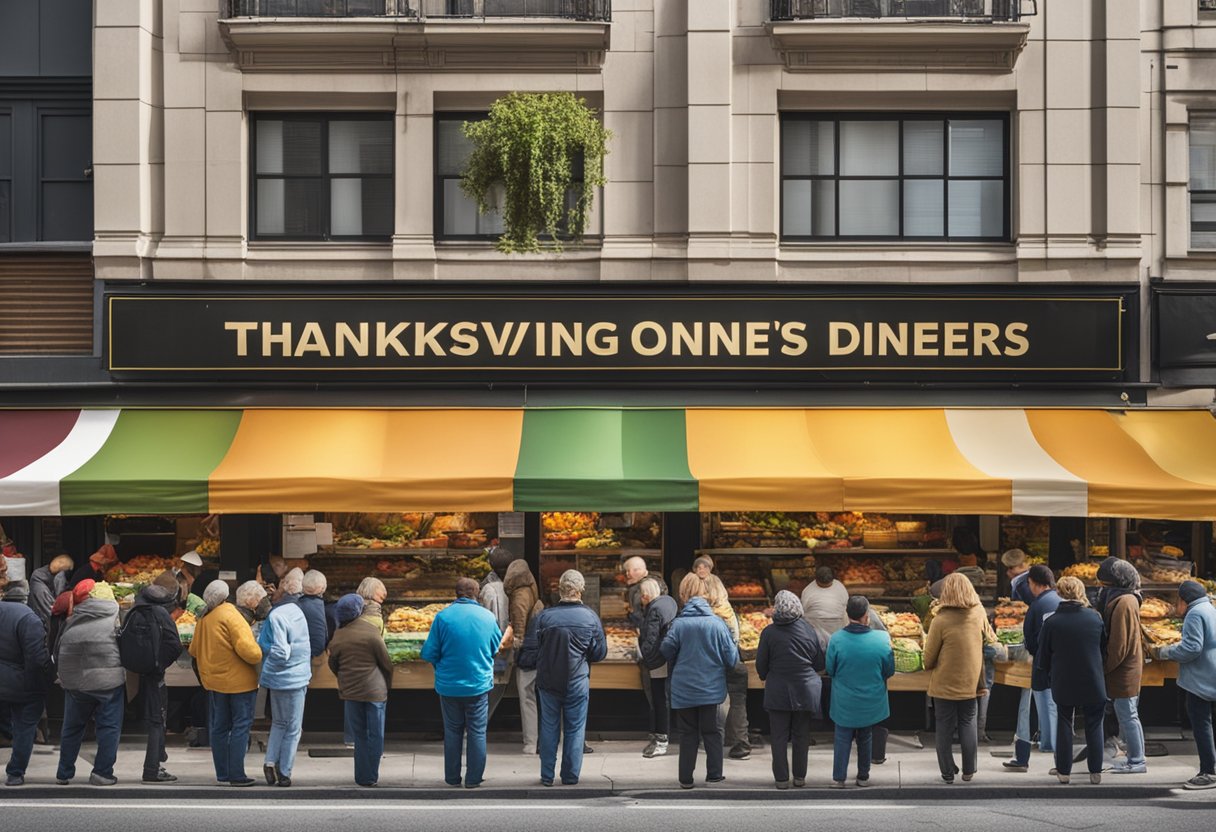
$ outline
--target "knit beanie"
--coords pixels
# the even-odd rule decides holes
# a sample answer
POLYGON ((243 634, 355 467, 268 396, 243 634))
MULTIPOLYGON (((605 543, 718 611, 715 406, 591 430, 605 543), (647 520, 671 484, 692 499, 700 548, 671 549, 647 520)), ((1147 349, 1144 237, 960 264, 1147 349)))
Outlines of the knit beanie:
POLYGON ((339 626, 343 626, 355 620, 361 616, 364 608, 364 599, 356 593, 352 593, 342 596, 336 603, 334 613, 339 626))
POLYGON ((1195 581, 1187 580, 1180 585, 1178 591, 1179 596, 1185 603, 1189 604, 1198 599, 1205 597, 1207 593, 1204 586, 1195 581))
POLYGON ((177 579, 172 570, 167 569, 163 571, 154 579, 153 584, 170 591, 176 595, 179 588, 179 584, 177 579))
POLYGON ((82 603, 88 599, 96 584, 92 579, 86 579, 79 582, 72 590, 74 603, 78 604, 82 603))
POLYGON ((103 582, 96 583, 89 593, 89 598, 99 599, 103 600, 114 601, 115 597, 113 589, 109 583, 103 582))

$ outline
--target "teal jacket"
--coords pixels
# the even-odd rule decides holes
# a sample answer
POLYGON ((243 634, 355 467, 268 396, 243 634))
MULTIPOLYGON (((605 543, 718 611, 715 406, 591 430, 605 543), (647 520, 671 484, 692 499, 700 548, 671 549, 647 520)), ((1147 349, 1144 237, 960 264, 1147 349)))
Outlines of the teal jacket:
POLYGON ((873 630, 858 624, 851 624, 831 636, 827 650, 826 669, 831 679, 830 716, 833 723, 845 728, 861 728, 873 726, 888 718, 890 712, 886 680, 895 673, 894 656, 889 636, 885 632, 873 630))
POLYGON ((486 693, 493 688, 494 658, 498 651, 503 637, 494 614, 470 598, 460 598, 437 614, 421 653, 421 658, 434 666, 436 693, 446 697, 473 697, 486 693))

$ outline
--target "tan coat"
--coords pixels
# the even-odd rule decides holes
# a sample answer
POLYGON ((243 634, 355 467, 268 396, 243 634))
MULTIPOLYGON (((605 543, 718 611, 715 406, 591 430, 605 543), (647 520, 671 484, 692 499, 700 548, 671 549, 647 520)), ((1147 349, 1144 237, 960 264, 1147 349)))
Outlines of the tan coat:
POLYGON ((545 608, 539 599, 539 591, 534 577, 525 561, 517 559, 508 566, 504 579, 504 588, 509 598, 509 622, 513 632, 514 648, 520 648, 526 635, 527 627, 533 616, 545 608))
POLYGON ((924 646, 924 667, 932 672, 928 690, 929 696, 950 701, 963 701, 976 698, 982 689, 984 632, 986 618, 982 605, 969 608, 942 607, 932 621, 924 646))
POLYGON ((1104 663, 1104 671, 1107 696, 1112 699, 1139 696, 1144 662, 1139 604, 1135 596, 1125 593, 1117 598, 1105 609, 1104 620, 1107 631, 1107 648, 1104 663))

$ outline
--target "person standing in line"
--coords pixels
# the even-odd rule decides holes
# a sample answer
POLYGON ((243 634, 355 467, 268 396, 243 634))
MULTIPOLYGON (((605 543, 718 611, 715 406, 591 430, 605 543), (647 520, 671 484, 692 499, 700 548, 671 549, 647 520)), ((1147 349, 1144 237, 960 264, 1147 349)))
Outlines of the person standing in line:
POLYGON ((531 756, 537 754, 538 732, 538 707, 536 691, 536 669, 526 670, 518 666, 518 655, 532 619, 544 609, 536 581, 526 561, 521 559, 513 561, 507 566, 503 584, 508 596, 508 625, 512 633, 512 646, 516 653, 517 666, 515 672, 520 708, 523 746, 522 753, 531 756))
POLYGON ((48 652, 45 625, 36 612, 22 603, 0 602, 0 713, 4 716, 11 735, 11 752, 5 771, 6 775, 5 786, 22 786, 34 745, 38 722, 42 713, 50 675, 50 657, 48 652))
POLYGON ((641 601, 645 614, 639 633, 638 649, 639 659, 645 673, 644 680, 650 687, 653 732, 641 755, 646 758, 665 755, 669 749, 670 717, 668 687, 669 667, 660 650, 662 641, 678 613, 678 607, 674 599, 663 593, 660 584, 652 579, 646 578, 640 584, 641 601))
POLYGON ((177 661, 183 650, 177 629, 172 618, 172 611, 176 609, 177 597, 174 591, 153 583, 143 588, 137 596, 120 632, 119 641, 120 653, 126 668, 138 674, 147 734, 146 750, 142 780, 146 784, 158 784, 174 782, 178 779, 167 772, 163 765, 168 759, 165 746, 165 728, 168 694, 165 684, 165 671, 177 661))
POLYGON ((1112 699, 1120 733, 1126 746, 1126 758, 1111 769, 1113 774, 1145 773, 1147 769, 1144 735, 1138 711, 1138 704, 1144 660, 1140 607, 1142 601, 1139 572, 1127 561, 1112 557, 1102 561, 1097 576, 1104 586, 1100 612, 1104 623, 1106 639, 1104 673, 1107 696, 1112 699))
POLYGON ((835 579, 833 570, 827 566, 821 566, 816 569, 816 578, 803 591, 801 598, 806 620, 815 629, 822 643, 827 641, 834 633, 847 625, 848 621, 846 611, 849 598, 848 591, 841 582, 835 579))
POLYGON ((60 682, 65 691, 65 709, 56 782, 61 785, 69 784, 76 774, 76 762, 88 722, 92 719, 96 724, 97 751, 89 781, 93 786, 111 786, 117 783, 114 770, 122 728, 126 701, 126 672, 122 666, 117 638, 119 609, 109 583, 94 584, 85 595, 78 591, 88 586, 89 581, 82 581, 76 588, 75 607, 65 626, 59 642, 56 659, 60 682))
POLYGON ((724 782, 722 733, 718 721, 718 707, 727 695, 727 674, 739 661, 738 649, 724 621, 714 613, 706 597, 708 590, 705 580, 691 572, 682 579, 679 590, 683 607, 660 644, 660 651, 669 664, 671 705, 680 736, 678 775, 681 788, 692 789, 699 745, 704 744, 707 770, 706 784, 724 782))
POLYGON ((1104 751, 1103 722, 1107 693, 1104 679, 1103 658, 1106 640, 1102 617, 1089 607, 1084 583, 1076 577, 1063 577, 1056 586, 1060 601, 1055 614, 1043 622, 1035 668, 1041 669, 1050 680, 1052 696, 1058 710, 1058 727, 1055 746, 1057 778, 1061 784, 1069 784, 1073 760, 1073 719, 1075 711, 1080 710, 1084 719, 1090 783, 1100 785, 1104 751))
POLYGON ((856 743, 858 756, 857 785, 863 787, 869 786, 873 728, 890 717, 887 681, 895 672, 894 656, 888 633, 870 628, 871 615, 868 599, 858 595, 850 598, 846 606, 847 626, 833 634, 827 649, 826 670, 833 682, 834 692, 830 702, 830 717, 834 725, 833 773, 832 788, 843 789, 847 778, 851 746, 856 743))
MULTIPOLYGON (((1060 602, 1055 586, 1055 577, 1048 567, 1037 563, 1029 569, 1026 584, 1034 600, 1027 612, 1023 624, 1023 639, 1025 648, 1033 660, 1037 653, 1042 625, 1056 610, 1060 602)), ((1057 726, 1057 711, 1050 688, 1049 679, 1035 664, 1031 678, 1031 693, 1037 715, 1040 751, 1049 752, 1053 750, 1057 726)), ((1015 752, 1013 760, 1004 762, 1003 767, 1010 771, 1028 772, 1031 753, 1030 721, 1028 708, 1024 719, 1020 711, 1015 738, 1015 752)))
POLYGON ((581 602, 586 580, 577 570, 566 570, 558 580, 559 603, 536 614, 525 638, 519 663, 524 669, 536 669, 540 724, 538 746, 541 762, 541 785, 552 786, 557 769, 559 732, 562 736, 561 784, 576 785, 579 781, 584 753, 586 722, 589 699, 590 664, 602 661, 607 655, 607 641, 599 617, 581 602))
POLYGON ((95 584, 104 582, 105 572, 119 562, 118 556, 114 547, 109 544, 105 544, 92 554, 87 561, 72 572, 66 583, 66 589, 71 590, 84 580, 92 580, 95 584))
POLYGON ((302 727, 303 712, 308 686, 312 676, 310 635, 308 621, 298 601, 302 595, 303 572, 293 568, 280 582, 281 597, 277 605, 273 606, 262 628, 258 642, 264 656, 259 685, 268 690, 271 707, 271 727, 267 743, 263 771, 267 784, 272 786, 289 787, 302 727))
POLYGON ((434 666, 436 692, 439 696, 444 723, 445 782, 451 786, 461 786, 462 747, 467 742, 467 764, 463 780, 465 788, 478 788, 482 783, 486 761, 486 731, 489 709, 488 695, 493 686, 494 657, 506 644, 511 634, 499 630, 494 614, 478 604, 479 583, 471 578, 460 578, 455 587, 456 601, 438 613, 422 649, 421 658, 434 666))
MULTIPOLYGON (((719 708, 718 721, 723 732, 724 744, 730 759, 742 761, 750 758, 751 750, 746 704, 749 676, 746 666, 740 661, 727 671, 727 698, 719 708)), ((706 599, 713 610, 726 624, 737 647, 740 636, 739 620, 730 602, 726 588, 717 576, 711 575, 709 579, 703 579, 706 587, 706 599)))
POLYGON ((67 590, 68 577, 74 568, 74 561, 67 554, 62 554, 52 559, 50 563, 33 571, 30 577, 30 587, 29 606, 41 620, 45 629, 56 599, 67 590))
POLYGON ((354 760, 355 784, 365 787, 374 787, 378 784, 380 764, 383 757, 386 702, 392 685, 393 666, 385 644, 373 624, 361 618, 364 602, 358 594, 353 593, 342 596, 335 606, 338 628, 329 646, 328 666, 336 677, 346 719, 352 726, 355 749, 354 760))
POLYGON ((509 618, 509 600, 504 580, 507 568, 514 558, 507 550, 495 549, 491 564, 492 568, 481 581, 478 599, 480 604, 494 614, 500 630, 505 632, 510 623, 509 618))
POLYGON ((264 655, 248 624, 234 605, 225 603, 229 590, 226 583, 214 580, 203 592, 208 611, 197 623, 188 651, 196 661, 200 680, 208 695, 208 734, 218 783, 241 787, 253 786, 255 781, 246 775, 244 766, 258 688, 258 666, 264 655))
POLYGON ((668 593, 668 588, 660 573, 650 571, 644 558, 636 555, 625 560, 622 567, 626 580, 626 599, 629 610, 628 617, 630 623, 635 629, 640 627, 645 615, 640 593, 641 583, 645 578, 651 578, 657 582, 663 594, 668 593))
POLYGON ((297 602, 305 617, 308 627, 311 658, 316 659, 324 653, 328 644, 329 636, 326 620, 325 602, 323 596, 327 589, 327 577, 317 569, 311 569, 303 575, 302 586, 302 594, 297 602))
POLYGON ((235 599, 237 609, 256 637, 260 634, 261 625, 269 614, 272 607, 270 599, 263 585, 254 580, 248 580, 237 588, 235 599))
POLYGON ((1213 738, 1213 706, 1216 701, 1216 612, 1203 586, 1197 582, 1188 580, 1179 585, 1176 613, 1184 617, 1181 640, 1178 644, 1152 649, 1153 658, 1179 662, 1178 686, 1186 693, 1187 710, 1200 762, 1200 772, 1183 785, 1192 791, 1216 788, 1216 745, 1213 738))
POLYGON ((373 577, 363 578, 355 591, 364 599, 363 617, 378 628, 382 637, 386 630, 382 606, 388 595, 386 587, 380 579, 373 577))
POLYGON ((787 747, 792 745, 793 763, 792 782, 795 787, 804 787, 807 773, 811 720, 820 714, 821 681, 818 672, 825 670, 825 656, 816 634, 803 617, 803 609, 799 597, 785 590, 776 594, 771 624, 761 632, 756 659, 756 671, 764 683, 764 706, 769 715, 772 741, 772 768, 777 789, 789 789, 791 781, 787 747))
POLYGON ((953 756, 952 743, 957 729, 962 751, 962 780, 969 783, 978 769, 978 740, 976 720, 979 696, 983 693, 983 660, 985 613, 971 581, 955 571, 946 577, 941 592, 941 606, 931 625, 925 641, 923 658, 925 669, 931 671, 928 694, 932 699, 936 722, 936 749, 941 777, 945 783, 952 784, 958 769, 953 756))

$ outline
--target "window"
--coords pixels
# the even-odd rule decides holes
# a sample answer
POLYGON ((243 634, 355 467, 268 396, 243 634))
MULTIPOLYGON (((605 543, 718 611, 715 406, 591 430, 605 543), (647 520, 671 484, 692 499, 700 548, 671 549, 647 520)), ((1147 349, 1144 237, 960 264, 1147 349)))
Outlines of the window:
POLYGON ((91 177, 91 116, 87 101, 39 99, 6 99, 0 84, 0 243, 41 241, 46 242, 80 242, 93 238, 93 197, 91 177))
POLYGON ((253 127, 251 208, 252 238, 259 240, 389 240, 394 229, 394 155, 392 114, 275 114, 256 115, 253 127))
POLYGON ((1191 215, 1191 248, 1216 248, 1216 115, 1193 118, 1190 124, 1189 179, 1191 215))
POLYGON ((10 113, 0 110, 0 243, 12 242, 12 157, 13 153, 12 130, 12 117, 10 113))
POLYGON ((1008 119, 1005 114, 786 114, 782 118, 782 167, 781 224, 783 240, 1005 240, 1009 238, 1009 186, 1008 119))

